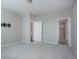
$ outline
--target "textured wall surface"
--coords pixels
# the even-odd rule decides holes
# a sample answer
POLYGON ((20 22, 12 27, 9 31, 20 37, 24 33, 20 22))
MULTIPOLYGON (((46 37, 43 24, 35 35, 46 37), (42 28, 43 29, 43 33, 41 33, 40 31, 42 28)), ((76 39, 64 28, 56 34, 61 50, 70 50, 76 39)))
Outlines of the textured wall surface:
POLYGON ((13 42, 22 40, 22 19, 21 15, 18 14, 12 11, 2 8, 1 13, 1 22, 5 22, 4 21, 7 23, 11 23, 11 28, 7 28, 1 27, 1 43, 4 44, 12 43, 13 42))

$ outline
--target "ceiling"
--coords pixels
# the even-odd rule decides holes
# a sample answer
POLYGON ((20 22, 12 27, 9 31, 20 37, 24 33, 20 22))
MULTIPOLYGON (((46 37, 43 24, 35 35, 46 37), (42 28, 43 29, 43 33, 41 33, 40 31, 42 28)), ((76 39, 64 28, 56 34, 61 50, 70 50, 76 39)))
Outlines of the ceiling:
POLYGON ((35 15, 40 14, 42 14, 56 11, 62 9, 64 9, 72 7, 72 6, 74 2, 74 0, 33 0, 32 3, 28 3, 27 0, 1 0, 1 6, 2 8, 6 8, 21 14, 27 14, 25 13, 29 12, 35 15))

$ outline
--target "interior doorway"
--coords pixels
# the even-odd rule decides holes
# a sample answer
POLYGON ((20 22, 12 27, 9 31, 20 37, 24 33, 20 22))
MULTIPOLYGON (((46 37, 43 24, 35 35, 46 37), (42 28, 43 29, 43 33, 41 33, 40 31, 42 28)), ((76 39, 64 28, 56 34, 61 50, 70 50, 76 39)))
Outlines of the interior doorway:
POLYGON ((70 18, 60 18, 59 20, 58 18, 57 24, 58 32, 57 30, 58 36, 57 35, 58 38, 58 44, 66 45, 71 46, 71 23, 70 18))
POLYGON ((59 44, 68 45, 68 41, 67 43, 68 40, 67 37, 66 33, 67 35, 67 19, 61 19, 63 20, 59 20, 59 41, 58 42, 59 44))
POLYGON ((32 26, 31 29, 32 27, 31 31, 32 33, 31 36, 32 34, 31 39, 33 41, 42 41, 42 22, 40 21, 35 21, 30 25, 32 26))

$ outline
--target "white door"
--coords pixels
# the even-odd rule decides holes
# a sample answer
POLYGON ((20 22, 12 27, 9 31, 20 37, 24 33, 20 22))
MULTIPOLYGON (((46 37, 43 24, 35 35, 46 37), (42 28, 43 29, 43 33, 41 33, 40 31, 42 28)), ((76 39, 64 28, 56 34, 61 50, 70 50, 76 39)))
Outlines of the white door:
POLYGON ((42 41, 42 22, 40 21, 36 21, 34 22, 33 23, 33 40, 36 41, 42 41))

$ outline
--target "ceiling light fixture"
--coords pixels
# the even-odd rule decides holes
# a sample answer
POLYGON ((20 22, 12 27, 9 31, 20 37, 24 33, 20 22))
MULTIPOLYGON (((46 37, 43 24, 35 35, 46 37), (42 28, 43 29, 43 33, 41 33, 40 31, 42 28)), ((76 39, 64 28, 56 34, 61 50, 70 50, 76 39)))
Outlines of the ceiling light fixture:
POLYGON ((27 2, 32 3, 32 0, 27 0, 27 2))

